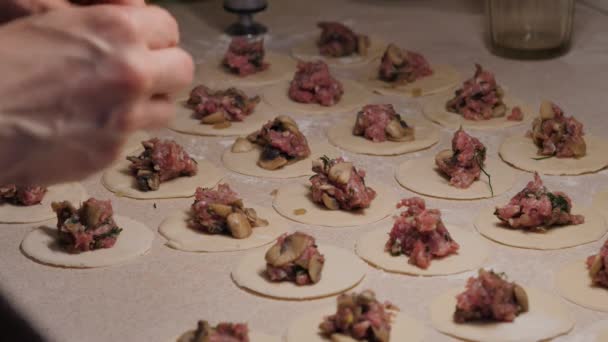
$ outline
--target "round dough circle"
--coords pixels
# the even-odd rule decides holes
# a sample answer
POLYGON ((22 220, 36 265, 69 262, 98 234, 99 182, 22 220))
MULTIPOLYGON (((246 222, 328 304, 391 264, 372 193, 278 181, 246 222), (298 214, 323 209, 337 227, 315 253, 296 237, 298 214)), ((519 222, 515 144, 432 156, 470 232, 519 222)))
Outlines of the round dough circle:
POLYGON ((287 112, 290 114, 327 114, 339 112, 345 112, 357 109, 366 103, 372 94, 366 89, 353 80, 340 80, 343 86, 344 92, 340 101, 332 106, 324 106, 314 103, 299 103, 292 100, 288 97, 289 81, 277 83, 265 89, 263 95, 264 100, 272 106, 279 110, 287 112))
POLYGON ((295 178, 315 174, 312 170, 312 161, 325 155, 330 156, 339 156, 339 151, 332 146, 324 142, 308 143, 311 150, 311 155, 307 158, 288 165, 280 169, 274 170, 268 170, 256 165, 262 149, 256 145, 252 151, 241 153, 233 153, 230 147, 226 149, 222 156, 223 165, 232 171, 245 175, 264 178, 295 178))
POLYGON ((414 82, 403 84, 393 84, 383 81, 378 78, 378 67, 381 60, 377 60, 373 67, 368 69, 365 78, 360 82, 363 84, 378 93, 385 95, 395 95, 411 97, 431 95, 451 89, 458 85, 461 79, 461 74, 451 66, 447 65, 432 65, 433 74, 416 80, 414 82))
MULTIPOLYGON (((126 160, 119 161, 113 165, 103 174, 102 183, 106 188, 117 196, 122 196, 137 199, 154 199, 185 198, 192 197, 197 187, 209 188, 214 186, 223 178, 223 173, 211 163, 205 160, 200 159, 196 159, 198 166, 198 170, 197 174, 191 177, 181 177, 162 183, 157 191, 140 191, 136 186, 135 177, 130 174, 129 169, 130 162, 126 160)), ((139 154, 139 151, 133 154, 139 154)))
POLYGON ((592 207, 600 213, 608 220, 608 215, 607 217, 608 209, 608 191, 605 190, 597 193, 593 196, 592 207))
POLYGON ((274 110, 262 102, 257 105, 253 112, 242 121, 238 121, 232 122, 230 127, 218 129, 213 127, 213 125, 203 124, 197 119, 193 117, 193 111, 189 108, 185 106, 186 100, 181 100, 176 103, 176 114, 175 118, 169 125, 170 129, 181 133, 208 136, 232 136, 245 135, 251 133, 275 117, 274 110))
POLYGON ((244 250, 259 247, 273 242, 281 235, 286 232, 287 221, 269 209, 253 205, 248 207, 255 209, 259 217, 269 221, 269 225, 264 227, 259 227, 253 228, 253 233, 248 238, 242 239, 237 239, 227 235, 221 234, 207 234, 188 227, 187 220, 190 215, 189 210, 180 211, 171 215, 162 222, 159 228, 159 233, 168 240, 167 243, 168 246, 179 250, 191 252, 223 252, 244 250))
MULTIPOLYGON (((336 312, 336 306, 321 309, 302 315, 290 324, 287 331, 287 342, 327 342, 330 340, 322 336, 318 333, 318 327, 325 317, 330 315, 336 312)), ((390 341, 402 342, 404 341, 413 342, 422 341, 425 334, 425 329, 424 324, 410 317, 406 314, 402 312, 397 312, 391 324, 391 328, 390 341)))
POLYGON ((601 311, 608 312, 608 290, 604 288, 592 285, 586 264, 584 259, 574 263, 570 263, 561 268, 556 275, 556 282, 557 288, 561 296, 574 303, 590 309, 601 311))
POLYGON ((606 327, 601 329, 602 330, 598 332, 596 342, 603 342, 608 341, 608 321, 606 321, 606 327))
POLYGON ((321 60, 334 67, 358 67, 367 64, 381 56, 386 48, 386 43, 377 37, 370 37, 370 46, 368 49, 368 53, 364 56, 357 55, 344 57, 334 57, 322 56, 316 43, 320 35, 315 35, 308 37, 292 48, 291 51, 294 58, 305 61, 310 61, 321 60))
POLYGON ((585 139, 587 148, 587 154, 583 157, 578 159, 572 158, 551 158, 540 160, 532 159, 540 157, 537 153, 538 148, 534 144, 532 139, 524 136, 515 136, 507 137, 500 147, 499 154, 504 161, 519 169, 527 171, 550 175, 577 175, 599 171, 608 165, 608 154, 605 153, 608 149, 608 141, 603 139, 588 135, 585 135, 585 139))
POLYGON ((216 87, 226 86, 245 87, 257 87, 267 85, 289 79, 295 70, 296 62, 288 56, 267 51, 263 60, 271 65, 263 71, 243 77, 234 74, 226 70, 222 65, 222 61, 223 57, 215 57, 204 63, 197 65, 197 70, 195 78, 201 82, 216 87))
POLYGON ((481 120, 477 121, 464 119, 462 115, 456 113, 448 112, 445 108, 446 102, 453 97, 453 92, 444 92, 429 97, 422 100, 423 110, 424 115, 431 120, 447 128, 454 129, 461 127, 465 129, 474 129, 485 130, 506 128, 516 126, 529 121, 536 112, 532 110, 520 100, 509 97, 508 95, 504 97, 504 101, 509 109, 519 105, 523 113, 524 117, 522 121, 517 121, 507 120, 507 115, 499 118, 495 118, 488 120, 481 120))
MULTIPOLYGON (((278 337, 269 335, 262 333, 249 331, 248 335, 249 339, 249 342, 281 342, 281 339, 278 337)), ((191 330, 186 332, 180 336, 176 339, 170 342, 174 342, 183 338, 188 341, 192 341, 194 337, 196 330, 191 330)))
POLYGON ((551 250, 572 247, 589 243, 600 239, 605 233, 607 229, 604 218, 597 212, 590 208, 581 208, 574 211, 578 214, 584 215, 585 220, 584 224, 553 227, 543 233, 533 232, 529 232, 518 229, 511 229, 501 223, 499 219, 494 215, 494 208, 488 208, 482 210, 475 222, 475 226, 480 233, 489 239, 502 244, 521 248, 543 250, 551 250))
POLYGON ((55 227, 49 227, 43 226, 35 229, 28 233, 21 244, 21 248, 24 253, 31 258, 41 263, 54 266, 76 268, 91 268, 107 266, 119 264, 147 253, 152 246, 155 234, 142 223, 136 221, 126 217, 118 216, 114 216, 115 221, 119 227, 123 229, 116 242, 112 248, 95 250, 76 254, 69 253, 63 250, 56 242, 57 230, 55 227))
POLYGON ((460 324, 453 321, 453 315, 456 305, 456 297, 463 289, 452 289, 434 299, 430 307, 432 324, 436 329, 445 334, 470 341, 516 342, 547 340, 567 333, 574 327, 574 322, 567 309, 557 297, 550 294, 545 290, 538 290, 534 288, 525 287, 531 310, 518 316, 513 322, 469 323, 460 324))
POLYGON ((323 268, 321 280, 317 283, 312 285, 299 286, 290 282, 270 282, 264 277, 263 272, 266 268, 265 255, 267 248, 260 248, 244 256, 232 273, 232 278, 236 285, 257 294, 277 299, 297 300, 323 298, 344 292, 358 285, 366 275, 366 265, 351 252, 345 249, 326 245, 319 245, 318 249, 325 257, 325 263, 323 268))
POLYGON ((357 226, 369 224, 379 221, 390 215, 394 211, 398 200, 394 192, 386 185, 375 183, 367 184, 376 191, 377 196, 371 203, 370 207, 359 211, 353 212, 341 210, 329 210, 313 202, 310 197, 310 187, 308 183, 297 182, 286 184, 279 187, 273 201, 274 208, 283 216, 294 221, 306 224, 323 226, 328 227, 340 227, 357 226), (294 210, 303 209, 307 212, 301 215, 295 215, 294 210))
POLYGON ((458 253, 439 259, 433 259, 430 265, 426 270, 413 265, 408 262, 408 257, 404 255, 398 256, 391 256, 384 248, 388 239, 388 235, 391 229, 377 229, 361 236, 356 245, 356 253, 362 258, 372 265, 389 272, 413 275, 428 276, 449 275, 477 269, 484 263, 487 258, 489 251, 489 247, 478 235, 453 226, 447 226, 448 230, 453 238, 460 246, 458 253))
POLYGON ((355 119, 344 120, 333 126, 328 129, 328 139, 334 145, 345 150, 352 152, 373 155, 395 155, 418 151, 432 146, 438 142, 440 137, 438 128, 427 121, 423 120, 408 118, 406 120, 408 124, 414 127, 415 131, 415 138, 413 141, 399 142, 392 141, 374 142, 361 136, 355 136, 352 132, 355 119))
POLYGON ((78 183, 63 183, 65 184, 54 185, 47 188, 48 190, 43 198, 41 203, 31 206, 19 206, 8 203, 0 204, 0 223, 28 223, 39 222, 54 218, 56 215, 51 207, 51 202, 69 201, 75 204, 80 203, 87 199, 87 194, 85 189, 78 183))
POLYGON ((464 189, 458 188, 449 184, 449 179, 445 176, 436 168, 434 157, 422 157, 424 158, 406 160, 397 167, 395 176, 397 180, 403 187, 420 194, 438 198, 464 200, 470 200, 495 197, 510 190, 514 184, 516 174, 514 170, 504 163, 497 159, 493 158, 487 158, 485 162, 485 170, 491 175, 492 187, 494 192, 494 196, 492 196, 487 178, 482 171, 480 179, 476 181, 468 188, 464 189))

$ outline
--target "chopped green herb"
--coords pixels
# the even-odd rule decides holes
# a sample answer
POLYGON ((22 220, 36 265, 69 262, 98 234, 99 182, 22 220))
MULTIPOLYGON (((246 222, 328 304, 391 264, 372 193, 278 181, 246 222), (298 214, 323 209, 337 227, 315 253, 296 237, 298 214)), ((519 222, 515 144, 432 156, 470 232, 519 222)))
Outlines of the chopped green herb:
POLYGON ((556 156, 554 155, 548 155, 550 156, 535 157, 531 159, 536 160, 543 160, 548 159, 556 156))
POLYGON ((485 158, 486 150, 485 148, 481 150, 477 150, 474 156, 474 158, 483 173, 487 176, 488 180, 489 188, 490 186, 491 195, 494 196, 494 194, 491 179, 491 175, 484 169, 483 165, 483 161, 485 158))
POLYGON ((547 195, 549 198, 551 202, 553 210, 554 209, 558 209, 564 212, 569 212, 569 206, 568 202, 564 197, 560 195, 556 195, 548 191, 547 195))

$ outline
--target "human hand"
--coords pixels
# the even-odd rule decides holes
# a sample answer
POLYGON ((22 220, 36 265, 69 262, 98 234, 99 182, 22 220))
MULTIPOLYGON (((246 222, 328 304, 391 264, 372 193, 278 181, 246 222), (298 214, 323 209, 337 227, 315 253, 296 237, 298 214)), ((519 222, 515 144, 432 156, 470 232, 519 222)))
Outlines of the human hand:
POLYGON ((174 112, 174 106, 168 97, 191 83, 193 74, 193 61, 187 53, 176 46, 179 39, 177 23, 167 12, 157 7, 136 7, 102 5, 89 7, 75 7, 17 20, 0 27, 0 147, 0 183, 45 184, 80 179, 110 164, 119 154, 122 142, 129 133, 139 129, 157 128, 166 124, 174 112))

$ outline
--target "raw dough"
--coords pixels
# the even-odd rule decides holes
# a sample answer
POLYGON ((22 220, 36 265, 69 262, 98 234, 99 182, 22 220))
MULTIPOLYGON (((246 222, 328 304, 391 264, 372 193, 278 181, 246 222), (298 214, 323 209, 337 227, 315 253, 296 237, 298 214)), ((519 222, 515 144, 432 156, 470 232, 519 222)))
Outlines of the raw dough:
POLYGON ((387 186, 382 184, 365 182, 377 192, 376 198, 372 201, 370 207, 361 211, 352 212, 341 210, 330 210, 320 205, 313 202, 310 196, 310 186, 308 180, 306 183, 300 182, 289 183, 279 187, 274 199, 273 204, 274 208, 282 215, 294 221, 306 224, 330 227, 338 227, 357 226, 369 224, 379 221, 390 215, 395 209, 398 200, 394 192, 387 186), (295 215, 294 210, 303 209, 307 212, 301 215, 295 215))
POLYGON ((142 148, 141 142, 148 140, 152 137, 146 132, 144 131, 136 131, 128 137, 127 141, 123 145, 120 155, 123 160, 127 156, 134 151, 142 148))
MULTIPOLYGON (((463 189, 455 187, 449 184, 449 178, 439 171, 435 165, 435 161, 434 157, 423 157, 423 158, 407 160, 398 166, 396 173, 396 179, 403 187, 420 194, 439 198, 465 200, 488 198, 493 198, 489 185, 487 176, 482 172, 479 180, 475 181, 469 188, 463 189)), ((516 172, 506 164, 497 159, 491 158, 486 158, 484 169, 491 175, 491 179, 494 196, 497 196, 511 189, 515 182, 515 178, 516 172)))
POLYGON ((478 235, 454 226, 447 226, 452 238, 461 246, 457 254, 453 254, 441 259, 433 259, 429 268, 425 269, 420 268, 413 265, 408 262, 408 256, 403 255, 397 256, 392 256, 384 250, 391 228, 376 229, 360 237, 356 245, 356 253, 369 263, 388 272, 426 276, 446 275, 460 273, 478 268, 484 263, 487 258, 489 249, 488 246, 478 235))
POLYGON ((291 282, 271 282, 266 279, 263 273, 266 267, 265 254, 268 248, 260 248, 244 256, 232 273, 232 277, 237 286, 264 296, 281 299, 297 300, 321 298, 338 294, 346 291, 356 286, 366 275, 366 265, 350 251, 337 247, 319 244, 318 249, 325 257, 325 262, 320 282, 312 285, 299 286, 291 282))
POLYGON ((594 310, 608 312, 608 289, 597 286, 593 286, 586 266, 585 259, 580 261, 568 264, 557 272, 556 277, 556 283, 559 293, 568 300, 574 303, 594 310))
POLYGON ((257 87, 271 84, 283 80, 289 79, 295 70, 296 62, 288 56, 271 52, 266 52, 264 61, 270 64, 269 68, 263 71, 243 77, 234 74, 229 72, 221 65, 222 57, 217 57, 213 58, 208 62, 197 65, 196 79, 207 85, 215 87, 225 87, 229 86, 240 87, 257 87))
MULTIPOLYGON (((330 315, 336 312, 336 306, 332 307, 328 307, 305 314, 296 319, 288 328, 287 335, 287 342, 328 342, 331 340, 320 335, 318 327, 325 317, 330 315)), ((390 340, 397 342, 415 342, 422 341, 425 334, 425 329, 424 324, 410 317, 406 314, 398 311, 391 325, 391 329, 390 340)))
POLYGON ((308 37, 297 45, 293 47, 291 51, 293 56, 297 59, 307 61, 322 60, 331 66, 340 67, 358 67, 364 65, 381 56, 384 52, 387 44, 377 37, 370 37, 370 47, 368 48, 368 52, 364 57, 357 54, 352 56, 342 57, 328 57, 320 55, 317 40, 319 39, 320 31, 319 34, 308 37))
POLYGON ((477 121, 464 119, 462 115, 456 113, 448 112, 445 108, 446 102, 453 97, 454 91, 448 91, 431 96, 422 100, 423 112, 429 119, 447 128, 454 129, 461 127, 465 129, 496 129, 512 127, 528 122, 537 111, 532 110, 520 100, 509 97, 508 95, 504 97, 504 101, 508 108, 508 112, 505 116, 488 120, 481 120, 477 121), (507 120, 507 116, 514 106, 519 106, 524 115, 523 121, 515 121, 507 120))
POLYGON ((33 206, 21 206, 5 203, 0 205, 0 223, 28 223, 44 221, 56 217, 51 207, 51 202, 69 201, 76 205, 87 199, 87 194, 84 188, 78 183, 65 183, 57 185, 50 186, 41 203, 33 206))
POLYGON ((600 239, 605 233, 607 229, 604 219, 598 212, 590 208, 582 208, 573 210, 574 213, 584 215, 585 219, 585 223, 578 225, 558 226, 551 228, 544 233, 530 232, 518 229, 511 229, 501 223, 498 218, 494 215, 494 208, 488 208, 482 210, 475 223, 477 230, 486 237, 501 244, 522 248, 544 250, 549 250, 567 248, 589 243, 600 239))
POLYGON ((334 145, 348 151, 359 153, 374 155, 395 155, 407 153, 429 148, 439 141, 439 130, 436 126, 425 120, 406 118, 407 124, 415 127, 415 140, 404 142, 387 141, 381 142, 373 142, 361 136, 355 136, 352 132, 356 116, 342 121, 328 129, 328 139, 334 145))
POLYGON ((118 216, 113 216, 118 226, 123 229, 117 240, 116 244, 112 248, 95 250, 76 254, 68 253, 61 248, 56 241, 57 228, 45 226, 39 227, 28 233, 21 244, 21 248, 24 253, 31 258, 44 264, 52 265, 61 267, 82 268, 90 268, 108 266, 122 263, 147 253, 152 246, 155 234, 143 224, 126 217, 118 216))
POLYGON ((608 165, 608 141, 603 139, 588 135, 584 136, 587 148, 585 156, 579 159, 573 158, 556 158, 556 157, 540 160, 534 160, 533 158, 543 157, 537 154, 538 149, 534 144, 532 139, 519 135, 506 138, 499 149, 499 153, 503 160, 517 168, 527 171, 550 175, 577 175, 595 172, 604 168, 608 165))
MULTIPOLYGON (((261 333, 253 332, 249 331, 249 342, 281 342, 281 338, 273 336, 261 333)), ((190 330, 171 342, 175 342, 175 341, 180 339, 181 338, 187 338, 188 341, 192 340, 194 336, 195 330, 190 330)))
MULTIPOLYGON (((161 183, 159 190, 146 192, 138 190, 135 179, 128 170, 131 163, 127 160, 123 160, 116 163, 104 172, 102 179, 102 183, 109 191, 114 192, 118 197, 122 196, 137 199, 154 199, 183 198, 192 197, 197 187, 209 188, 214 186, 223 178, 223 173, 211 163, 205 160, 197 159, 198 167, 198 171, 196 175, 191 177, 181 177, 161 183)), ((133 155, 138 155, 142 150, 134 152, 133 155)))
POLYGON ((266 88, 263 95, 264 100, 277 109, 287 112, 290 114, 294 113, 305 114, 327 114, 341 112, 345 112, 357 109, 363 106, 368 100, 371 97, 372 93, 354 81, 343 79, 339 81, 343 84, 344 93, 339 102, 331 106, 323 106, 319 104, 313 103, 308 104, 295 102, 288 97, 289 81, 277 83, 266 88))
POLYGON ((324 142, 308 143, 311 150, 311 154, 308 158, 301 160, 277 170, 269 170, 259 167, 257 163, 262 149, 256 145, 252 152, 234 153, 228 147, 223 154, 222 159, 225 167, 235 172, 246 175, 265 178, 293 178, 315 174, 312 170, 312 161, 325 155, 332 157, 338 157, 339 151, 332 146, 324 142))
POLYGON ((380 64, 379 58, 373 63, 373 67, 369 68, 366 73, 365 78, 361 80, 361 83, 379 93, 385 95, 403 95, 408 97, 425 96, 430 95, 451 89, 458 85, 461 79, 461 74, 451 66, 447 65, 432 65, 433 73, 432 75, 418 79, 412 83, 400 84, 393 84, 383 81, 378 78, 378 68, 380 64))
POLYGON ((607 327, 603 328, 602 329, 598 334, 597 337, 596 342, 604 342, 608 341, 608 322, 607 320, 606 323, 607 327))
POLYGON ((597 193, 593 196, 592 207, 604 216, 607 221, 608 219, 608 191, 605 190, 597 193))
POLYGON ((186 220, 189 218, 189 209, 175 213, 164 220, 159 227, 159 233, 167 239, 167 246, 184 251, 197 252, 219 252, 244 250, 253 248, 268 244, 274 241, 281 235, 287 231, 288 222, 273 211, 262 207, 251 205, 247 206, 255 209, 259 217, 269 221, 269 225, 264 227, 257 227, 253 229, 252 235, 245 239, 236 239, 228 235, 218 234, 207 234, 188 227, 186 220))
POLYGON ((456 295, 462 292, 462 288, 450 290, 434 299, 430 308, 432 325, 441 332, 452 336, 471 341, 517 342, 547 340, 567 333, 573 328, 574 322, 570 314, 559 298, 550 294, 545 290, 538 290, 534 288, 525 287, 530 305, 530 311, 521 314, 512 322, 472 323, 459 324, 453 321, 453 315, 456 305, 456 295))
POLYGON ((230 127, 218 129, 213 127, 213 125, 203 124, 197 119, 193 117, 193 111, 189 108, 185 106, 186 100, 181 100, 176 103, 176 118, 169 124, 169 128, 175 131, 188 134, 216 136, 229 136, 246 135, 258 129, 276 116, 275 111, 266 104, 260 102, 256 107, 252 114, 243 121, 239 122, 232 122, 230 127))

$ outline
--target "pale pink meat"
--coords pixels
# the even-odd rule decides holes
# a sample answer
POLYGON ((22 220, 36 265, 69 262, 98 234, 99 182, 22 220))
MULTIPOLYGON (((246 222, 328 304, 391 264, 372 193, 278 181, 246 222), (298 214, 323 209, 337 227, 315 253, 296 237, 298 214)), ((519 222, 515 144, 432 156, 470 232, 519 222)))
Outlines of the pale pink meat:
POLYGON ((243 77, 265 70, 269 67, 268 63, 264 62, 265 53, 263 40, 252 40, 242 37, 233 38, 225 55, 222 61, 223 66, 233 73, 243 77))
POLYGON ((391 47, 387 48, 382 57, 378 71, 378 78, 386 82, 411 83, 418 79, 432 75, 433 73, 429 63, 423 55, 415 52, 402 50, 394 45, 391 47), (399 49, 399 56, 398 60, 393 59, 388 49, 399 49))
POLYGON ((567 118, 561 108, 554 104, 551 104, 551 108, 553 117, 548 119, 536 118, 533 123, 533 127, 529 134, 538 148, 538 154, 546 156, 554 156, 558 158, 578 158, 586 155, 586 144, 584 138, 583 124, 571 116, 567 118))
POLYGON ((210 115, 218 112, 222 113, 226 121, 242 121, 248 116, 252 114, 257 105, 261 100, 259 96, 255 96, 250 98, 241 90, 234 88, 229 88, 225 90, 212 91, 207 87, 203 85, 199 85, 192 89, 187 105, 193 110, 197 118, 202 119, 210 115))
POLYGON ((317 103, 323 106, 332 106, 339 102, 343 94, 343 89, 342 84, 331 76, 329 69, 326 63, 322 61, 316 61, 314 62, 299 62, 297 66, 297 70, 292 81, 291 81, 288 93, 289 97, 294 101, 302 103, 317 103))
POLYGON ((346 26, 337 22, 319 22, 317 25, 322 31, 319 39, 317 43, 321 56, 340 57, 350 56, 357 53, 362 53, 359 44, 360 39, 364 40, 366 45, 369 46, 369 39, 365 36, 356 34, 356 33, 346 26))
POLYGON ((603 287, 608 288, 608 240, 606 240, 600 250, 598 254, 594 255, 588 257, 586 263, 588 268, 591 269, 593 265, 597 258, 601 258, 601 265, 596 274, 592 276, 592 282, 597 285, 603 287))
POLYGON ((461 129, 454 133, 452 141, 452 154, 448 156, 442 156, 441 153, 436 156, 436 164, 438 169, 450 178, 450 184, 459 188, 469 188, 473 182, 479 179, 486 156, 486 147, 476 138, 471 136, 461 129))
POLYGON ((14 184, 7 184, 9 185, 0 186, 0 204, 5 202, 17 205, 30 206, 35 205, 40 203, 47 192, 47 188, 39 186, 18 186, 14 184))

